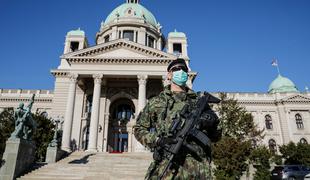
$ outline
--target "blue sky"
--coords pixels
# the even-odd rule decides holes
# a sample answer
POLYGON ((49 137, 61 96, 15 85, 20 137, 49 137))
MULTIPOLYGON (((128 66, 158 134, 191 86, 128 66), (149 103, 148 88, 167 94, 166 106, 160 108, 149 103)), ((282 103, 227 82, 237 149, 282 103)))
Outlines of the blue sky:
MULTIPOLYGON (((189 55, 191 59, 191 68, 199 73, 193 86, 195 90, 239 92, 266 92, 270 83, 277 75, 276 69, 271 66, 272 58, 276 57, 279 62, 281 73, 295 82, 300 91, 304 91, 305 86, 310 86, 310 0, 196 0, 192 1, 168 0, 142 0, 141 4, 151 11, 163 27, 163 31, 166 36, 171 31, 175 29, 187 33, 189 45, 189 55)), ((99 29, 100 24, 115 7, 126 1, 124 0, 30 0, 25 1, 17 0, 0 0, 0 63, 0 88, 43 89, 54 89, 54 79, 50 73, 51 69, 57 68, 60 62, 59 57, 62 53, 66 33, 70 30, 80 28, 85 31, 90 44, 94 45, 95 34, 99 29)))

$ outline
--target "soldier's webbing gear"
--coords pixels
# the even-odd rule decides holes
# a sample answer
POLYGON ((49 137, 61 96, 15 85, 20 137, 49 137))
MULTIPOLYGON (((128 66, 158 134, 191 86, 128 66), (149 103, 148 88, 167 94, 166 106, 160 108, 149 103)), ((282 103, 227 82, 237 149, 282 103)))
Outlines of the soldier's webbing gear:
POLYGON ((163 151, 164 157, 168 159, 168 162, 160 176, 157 178, 160 180, 164 177, 165 173, 174 165, 176 158, 181 148, 185 148, 190 152, 194 154, 197 152, 196 148, 189 143, 190 139, 194 141, 207 152, 208 152, 211 159, 211 144, 210 140, 206 134, 199 129, 202 123, 201 116, 205 109, 210 109, 208 103, 219 103, 220 101, 219 99, 205 92, 200 94, 200 96, 192 111, 190 111, 188 103, 185 105, 179 114, 179 115, 174 118, 169 130, 170 137, 176 139, 176 143, 168 144, 164 147, 158 147, 154 150, 159 152, 154 152, 154 154, 162 154, 163 151))

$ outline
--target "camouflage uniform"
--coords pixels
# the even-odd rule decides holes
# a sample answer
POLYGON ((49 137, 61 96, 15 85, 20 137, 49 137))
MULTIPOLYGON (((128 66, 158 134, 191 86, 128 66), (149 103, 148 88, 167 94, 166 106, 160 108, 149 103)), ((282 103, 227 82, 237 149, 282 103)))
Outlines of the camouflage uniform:
MULTIPOLYGON (((142 112, 138 116, 136 125, 134 127, 134 133, 137 140, 145 146, 152 150, 156 147, 156 141, 159 135, 166 134, 168 133, 172 120, 180 111, 186 103, 192 104, 196 103, 198 97, 196 93, 188 89, 187 92, 175 93, 170 90, 170 86, 166 86, 163 92, 162 92, 157 96, 149 100, 148 104, 145 107, 142 112)), ((180 152, 177 159, 179 166, 171 169, 173 170, 168 170, 163 179, 209 179, 210 175, 210 170, 209 155, 200 147, 193 142, 192 141, 191 145, 195 146, 198 150, 196 156, 184 150, 180 152)), ((164 168, 168 161, 167 159, 164 159, 160 162, 152 162, 148 170, 147 174, 145 178, 156 179, 162 172, 164 168)), ((215 125, 217 130, 217 122, 215 125)))

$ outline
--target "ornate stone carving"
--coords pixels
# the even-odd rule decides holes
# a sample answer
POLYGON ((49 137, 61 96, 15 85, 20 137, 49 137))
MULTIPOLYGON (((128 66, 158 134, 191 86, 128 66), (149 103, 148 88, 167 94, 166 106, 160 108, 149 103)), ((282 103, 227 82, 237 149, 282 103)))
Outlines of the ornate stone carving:
POLYGON ((163 75, 162 78, 162 84, 164 88, 165 86, 169 85, 170 81, 169 83, 169 80, 168 80, 166 75, 163 75))
POLYGON ((69 75, 68 73, 68 77, 70 81, 70 82, 75 83, 77 82, 78 74, 76 73, 70 73, 69 75))
POLYGON ((95 74, 93 75, 94 81, 94 83, 97 84, 101 84, 102 82, 103 74, 95 74))
POLYGON ((65 72, 54 70, 51 72, 53 76, 58 77, 64 77, 68 76, 68 72, 65 72))
POLYGON ((138 75, 137 78, 138 76, 138 81, 139 85, 146 85, 147 80, 148 76, 146 75, 138 75))
POLYGON ((164 58, 163 59, 159 58, 120 58, 122 57, 116 58, 101 58, 83 57, 84 58, 76 57, 72 57, 74 58, 69 58, 67 59, 70 64, 156 64, 167 65, 173 60, 164 58))
POLYGON ((292 96, 288 98, 283 99, 283 102, 288 103, 308 103, 310 102, 310 98, 300 95, 296 95, 292 96))

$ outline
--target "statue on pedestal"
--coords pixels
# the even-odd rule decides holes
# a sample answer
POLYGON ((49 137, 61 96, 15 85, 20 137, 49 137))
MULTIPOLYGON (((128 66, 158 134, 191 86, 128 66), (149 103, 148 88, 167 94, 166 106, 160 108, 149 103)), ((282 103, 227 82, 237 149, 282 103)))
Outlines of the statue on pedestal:
POLYGON ((15 129, 13 133, 11 135, 10 139, 22 138, 23 139, 31 141, 32 136, 37 126, 36 122, 34 121, 31 113, 31 109, 34 102, 35 93, 33 95, 28 106, 25 109, 24 107, 24 103, 20 103, 18 107, 15 111, 14 113, 15 125, 15 129))
POLYGON ((36 130, 37 124, 33 119, 31 112, 31 110, 34 100, 35 95, 33 95, 28 106, 25 109, 23 103, 20 103, 18 107, 14 113, 15 125, 15 129, 10 138, 6 141, 6 145, 4 155, 3 153, 3 158, 5 162, 0 170, 0 179, 4 179, 11 180, 15 179, 23 173, 32 166, 35 160, 35 148, 36 150, 35 144, 32 140, 33 133, 36 130))

